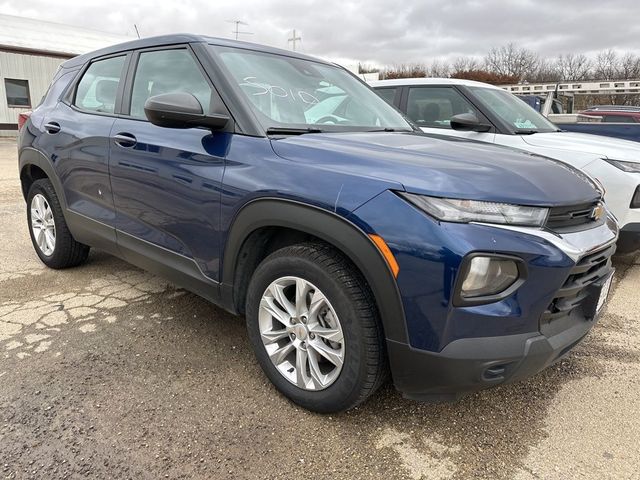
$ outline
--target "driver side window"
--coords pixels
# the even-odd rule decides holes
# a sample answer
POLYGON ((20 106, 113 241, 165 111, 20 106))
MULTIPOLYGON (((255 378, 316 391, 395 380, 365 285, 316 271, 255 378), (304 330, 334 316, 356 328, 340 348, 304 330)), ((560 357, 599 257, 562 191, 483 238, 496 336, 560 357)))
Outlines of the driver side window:
POLYGON ((144 111, 144 104, 148 98, 160 94, 181 92, 193 94, 200 103, 204 112, 209 112, 211 101, 212 89, 197 65, 195 60, 188 50, 184 49, 161 50, 141 53, 138 61, 132 90, 130 114, 133 118, 146 119, 144 111))
POLYGON ((453 87, 410 87, 407 102, 407 114, 418 126, 434 128, 450 128, 450 119, 455 115, 466 113, 473 113, 477 115, 475 108, 453 87))

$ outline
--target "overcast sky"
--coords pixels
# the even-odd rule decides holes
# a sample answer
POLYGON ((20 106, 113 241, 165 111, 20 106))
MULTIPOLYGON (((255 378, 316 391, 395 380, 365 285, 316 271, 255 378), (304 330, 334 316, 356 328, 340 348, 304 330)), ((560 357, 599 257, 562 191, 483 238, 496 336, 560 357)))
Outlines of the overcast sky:
POLYGON ((142 36, 179 32, 201 33, 213 36, 232 37, 233 25, 226 20, 240 19, 250 24, 241 28, 254 34, 240 36, 246 40, 285 48, 293 27, 303 38, 298 50, 327 58, 383 65, 418 62, 429 63, 435 59, 450 60, 463 55, 483 56, 490 47, 515 42, 548 57, 570 52, 592 54, 597 51, 610 48, 640 53, 640 0, 536 0, 405 0, 401 2, 386 0, 185 0, 169 1, 135 0, 64 0, 58 3, 47 0, 0 0, 0 13, 24 16, 91 28, 118 34, 135 35, 133 24, 137 24, 142 36))

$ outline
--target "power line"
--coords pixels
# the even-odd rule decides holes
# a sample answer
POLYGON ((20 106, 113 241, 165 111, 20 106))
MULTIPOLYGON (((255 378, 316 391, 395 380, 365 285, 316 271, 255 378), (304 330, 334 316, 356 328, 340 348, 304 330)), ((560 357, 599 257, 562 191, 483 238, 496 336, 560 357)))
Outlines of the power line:
POLYGON ((298 41, 302 41, 302 37, 300 36, 296 36, 296 31, 297 30, 293 29, 293 33, 291 38, 288 39, 288 44, 291 43, 292 43, 292 48, 294 52, 296 49, 296 42, 298 41))
POLYGON ((240 20, 227 20, 227 23, 231 23, 235 24, 235 30, 230 33, 236 34, 235 35, 235 39, 238 40, 240 34, 241 35, 253 35, 253 32, 243 31, 238 30, 240 25, 247 26, 249 24, 245 22, 240 20))

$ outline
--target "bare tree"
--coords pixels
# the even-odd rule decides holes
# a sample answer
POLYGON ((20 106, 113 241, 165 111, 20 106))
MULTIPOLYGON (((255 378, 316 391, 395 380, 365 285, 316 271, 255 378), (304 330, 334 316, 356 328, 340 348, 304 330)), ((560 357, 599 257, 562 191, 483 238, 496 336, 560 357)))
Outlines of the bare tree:
POLYGON ((618 54, 613 50, 609 49, 598 53, 595 61, 594 70, 595 79, 606 80, 616 79, 618 72, 618 54))
POLYGON ((570 53, 562 55, 562 54, 558 56, 555 63, 555 67, 559 77, 558 80, 575 81, 585 80, 592 76, 592 63, 590 59, 583 54, 577 54, 570 53))
POLYGON ((635 79, 640 78, 640 57, 637 56, 631 53, 626 53, 619 61, 617 67, 617 78, 622 79, 635 79))
POLYGON ((452 66, 452 72, 474 71, 480 69, 480 62, 474 57, 458 57, 453 61, 452 66))
POLYGON ((360 63, 359 61, 358 66, 358 73, 361 74, 372 73, 376 73, 380 71, 378 67, 370 65, 365 63, 360 63))
POLYGON ((436 59, 432 63, 429 70, 428 76, 436 78, 444 78, 449 77, 451 71, 451 67, 447 62, 436 59))
POLYGON ((537 66, 535 70, 528 75, 527 76, 527 80, 534 82, 556 82, 562 80, 562 76, 558 69, 557 63, 546 59, 540 59, 537 66))
POLYGON ((514 43, 510 43, 504 46, 492 48, 485 57, 485 66, 487 70, 500 75, 509 76, 514 76, 521 80, 535 73, 540 60, 537 54, 525 48, 520 48, 514 43))
MULTIPOLYGON (((571 53, 562 54, 554 59, 541 58, 533 51, 518 47, 514 42, 503 46, 492 48, 482 61, 472 56, 461 56, 449 63, 441 59, 435 59, 431 64, 404 64, 386 68, 381 71, 381 78, 450 77, 472 79, 498 84, 517 83, 525 80, 531 82, 556 82, 565 81, 576 82, 590 79, 603 80, 627 80, 640 78, 640 56, 630 53, 622 55, 611 49, 599 52, 593 59, 583 54, 571 53)), ((639 103, 635 95, 619 95, 610 103, 639 103)), ((359 65, 362 72, 376 69, 367 65, 359 65)))
POLYGON ((425 65, 417 64, 402 64, 387 68, 380 72, 380 78, 383 79, 413 78, 427 77, 427 69, 425 65))
POLYGON ((456 71, 452 73, 452 78, 471 80, 496 85, 503 85, 518 83, 518 78, 513 76, 507 76, 498 74, 482 69, 474 69, 476 70, 456 71))

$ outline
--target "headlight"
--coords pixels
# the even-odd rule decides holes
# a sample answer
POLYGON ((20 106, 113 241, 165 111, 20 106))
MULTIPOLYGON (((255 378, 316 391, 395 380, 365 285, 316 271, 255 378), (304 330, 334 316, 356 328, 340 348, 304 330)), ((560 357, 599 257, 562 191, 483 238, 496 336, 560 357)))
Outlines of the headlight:
POLYGON ((439 220, 458 223, 479 222, 528 226, 543 226, 549 213, 547 208, 524 206, 502 203, 468 200, 440 198, 406 193, 400 193, 401 196, 417 207, 439 220))
POLYGON ((640 173, 640 163, 626 161, 622 161, 609 159, 604 160, 621 170, 631 173, 640 173))

